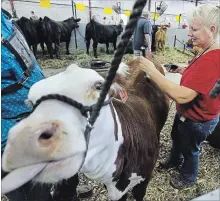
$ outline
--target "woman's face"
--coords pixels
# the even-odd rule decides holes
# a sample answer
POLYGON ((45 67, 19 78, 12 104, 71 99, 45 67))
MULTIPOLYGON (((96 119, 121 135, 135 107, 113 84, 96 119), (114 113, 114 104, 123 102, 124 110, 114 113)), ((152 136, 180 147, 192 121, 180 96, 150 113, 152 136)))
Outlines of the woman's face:
MULTIPOLYGON (((190 27, 189 31, 188 36, 191 37, 192 41, 193 41, 193 45, 194 45, 198 46, 202 48, 206 48, 208 46, 213 42, 213 38, 209 36, 213 34, 211 32, 209 33, 208 32, 201 23, 200 19, 196 18, 194 18, 191 23, 189 29, 190 27)), ((211 27, 210 30, 211 31, 211 27)))

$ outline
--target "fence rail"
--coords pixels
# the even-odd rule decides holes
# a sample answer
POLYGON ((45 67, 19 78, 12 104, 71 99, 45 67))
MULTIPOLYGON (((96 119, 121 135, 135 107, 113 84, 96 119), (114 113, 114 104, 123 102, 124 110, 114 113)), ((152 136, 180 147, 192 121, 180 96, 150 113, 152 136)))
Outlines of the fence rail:
POLYGON ((178 40, 176 34, 174 37, 174 47, 176 50, 181 52, 190 56, 193 56, 186 51, 187 49, 186 43, 184 41, 180 41, 179 38, 178 40), (178 42, 183 46, 183 50, 182 51, 178 48, 176 48, 176 43, 178 42))

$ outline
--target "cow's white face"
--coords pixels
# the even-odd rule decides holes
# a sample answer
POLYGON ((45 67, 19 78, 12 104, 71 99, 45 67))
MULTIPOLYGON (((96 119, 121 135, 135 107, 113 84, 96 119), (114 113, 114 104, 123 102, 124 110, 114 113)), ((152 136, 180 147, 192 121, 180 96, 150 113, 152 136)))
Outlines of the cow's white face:
MULTIPOLYGON (((42 102, 35 110, 34 112, 25 119, 21 121, 10 130, 7 145, 3 157, 2 167, 4 171, 11 172, 11 179, 16 187, 16 183, 23 183, 32 179, 38 181, 48 183, 53 183, 72 176, 78 172, 83 161, 86 148, 86 144, 84 134, 87 122, 86 118, 81 114, 79 110, 63 102, 56 100, 48 100, 42 102), (39 166, 32 166, 36 164, 39 166)), ((73 64, 64 72, 40 81, 32 86, 28 95, 28 99, 34 103, 40 98, 45 95, 52 94, 57 94, 64 95, 86 106, 89 106, 96 103, 98 99, 104 79, 96 72, 90 69, 81 68, 73 64)), ((120 75, 125 74, 127 66, 122 66, 119 71, 120 75)), ((2 184, 6 190, 12 188, 6 186, 11 182, 6 180, 2 184)), ((112 115, 105 114, 104 118, 112 115)))
MULTIPOLYGON (((63 102, 55 100, 48 100, 41 103, 31 115, 14 126, 10 131, 8 141, 3 158, 3 170, 7 171, 11 171, 17 168, 34 164, 51 161, 58 161, 56 162, 49 162, 44 169, 35 179, 44 182, 56 182, 63 178, 67 178, 74 175, 78 170, 83 160, 86 147, 84 136, 84 132, 87 124, 86 118, 81 114, 79 110, 63 102)), ((84 69, 72 64, 66 71, 43 80, 33 85, 27 98, 34 103, 38 99, 44 95, 55 93, 67 96, 87 106, 96 103, 99 96, 104 79, 97 73, 90 69, 84 69)))

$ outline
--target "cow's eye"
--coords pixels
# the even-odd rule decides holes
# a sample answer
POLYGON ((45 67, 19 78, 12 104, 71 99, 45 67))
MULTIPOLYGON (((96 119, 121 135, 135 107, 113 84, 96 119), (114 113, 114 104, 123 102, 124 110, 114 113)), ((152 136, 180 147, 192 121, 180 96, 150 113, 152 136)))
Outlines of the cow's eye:
POLYGON ((97 90, 101 90, 103 86, 103 82, 99 81, 95 83, 94 88, 97 90))

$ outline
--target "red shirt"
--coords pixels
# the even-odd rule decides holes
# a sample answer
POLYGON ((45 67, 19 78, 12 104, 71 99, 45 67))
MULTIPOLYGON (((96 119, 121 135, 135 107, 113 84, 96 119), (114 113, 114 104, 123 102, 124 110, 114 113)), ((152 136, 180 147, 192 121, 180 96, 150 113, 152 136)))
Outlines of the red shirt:
POLYGON ((216 50, 213 50, 203 55, 191 65, 186 68, 182 76, 181 80, 180 85, 191 89, 199 93, 197 97, 189 103, 183 104, 177 104, 176 106, 177 110, 181 115, 194 121, 205 121, 210 120, 216 117, 220 112, 220 97, 213 99, 209 97, 209 93, 218 79, 220 78, 220 49, 216 50))

